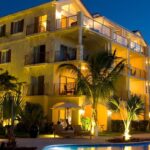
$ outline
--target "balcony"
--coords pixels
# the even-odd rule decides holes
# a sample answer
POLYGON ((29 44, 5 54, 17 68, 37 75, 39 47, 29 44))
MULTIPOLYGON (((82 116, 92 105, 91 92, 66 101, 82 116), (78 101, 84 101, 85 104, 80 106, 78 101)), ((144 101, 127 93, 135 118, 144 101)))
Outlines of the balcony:
POLYGON ((26 31, 26 35, 30 35, 38 33, 41 33, 45 32, 50 31, 50 21, 46 20, 47 21, 42 21, 37 24, 34 23, 34 24, 27 25, 26 31))
POLYGON ((55 62, 64 61, 76 60, 76 56, 77 50, 75 49, 72 51, 63 52, 59 51, 55 51, 55 62))
POLYGON ((75 95, 76 91, 75 88, 76 90, 76 83, 74 82, 70 82, 68 83, 56 83, 54 86, 54 93, 57 95, 75 95))
POLYGON ((144 55, 148 54, 147 53, 146 49, 140 45, 132 41, 131 40, 129 47, 130 49, 136 52, 140 53, 144 55))
POLYGON ((136 68, 131 66, 132 67, 127 68, 129 69, 129 74, 134 77, 138 78, 145 79, 147 78, 146 71, 136 68))
POLYGON ((113 35, 113 40, 118 43, 126 47, 128 46, 128 42, 127 38, 124 37, 115 33, 113 35))
POLYGON ((34 65, 46 63, 50 63, 50 56, 49 52, 48 52, 38 55, 33 54, 25 55, 25 65, 34 65))
POLYGON ((95 20, 88 17, 84 16, 83 22, 83 26, 86 27, 86 28, 98 33, 99 33, 105 36, 110 38, 111 36, 111 29, 108 27, 96 21, 95 20))
POLYGON ((72 15, 74 16, 65 17, 61 19, 57 19, 56 22, 56 30, 69 28, 72 27, 79 25, 78 24, 77 15, 72 15))
POLYGON ((48 84, 47 83, 43 85, 34 84, 36 85, 30 84, 25 86, 26 92, 26 96, 39 96, 48 95, 48 84))
POLYGON ((119 44, 123 46, 128 48, 129 49, 134 51, 135 52, 145 55, 147 55, 147 51, 146 47, 142 46, 137 43, 132 41, 132 40, 114 32, 113 31, 111 28, 91 18, 84 16, 83 15, 83 20, 78 20, 77 14, 73 16, 65 17, 66 18, 58 19, 56 21, 56 30, 60 29, 64 29, 73 27, 78 25, 78 22, 82 22, 83 26, 84 27, 89 30, 93 32, 95 32, 113 41, 114 42, 119 44))

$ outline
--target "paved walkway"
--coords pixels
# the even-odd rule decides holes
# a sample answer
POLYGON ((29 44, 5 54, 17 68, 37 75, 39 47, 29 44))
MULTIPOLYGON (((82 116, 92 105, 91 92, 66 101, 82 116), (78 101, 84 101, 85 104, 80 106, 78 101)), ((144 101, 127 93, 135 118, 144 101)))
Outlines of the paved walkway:
MULTIPOLYGON (((49 138, 43 137, 34 139, 30 138, 18 138, 16 139, 17 143, 18 146, 33 147, 38 147, 38 150, 42 150, 42 148, 49 145, 62 144, 96 144, 107 143, 107 139, 111 138, 106 136, 105 136, 101 136, 93 139, 92 140, 86 137, 80 138, 81 137, 77 138, 65 138, 67 139, 61 138, 49 138)), ((150 133, 146 134, 139 134, 133 135, 133 137, 148 138, 150 138, 150 133)), ((0 142, 3 141, 4 141, 4 139, 2 140, 1 138, 0 142)))

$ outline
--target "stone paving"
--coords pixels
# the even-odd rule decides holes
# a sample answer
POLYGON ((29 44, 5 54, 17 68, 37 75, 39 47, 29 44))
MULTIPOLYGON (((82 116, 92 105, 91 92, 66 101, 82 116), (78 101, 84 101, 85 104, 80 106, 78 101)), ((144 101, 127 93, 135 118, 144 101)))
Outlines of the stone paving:
MULTIPOLYGON (((96 138, 90 139, 86 137, 69 138, 62 138, 42 137, 34 139, 30 138, 18 138, 16 139, 18 147, 19 146, 32 147, 37 147, 38 149, 36 150, 42 150, 43 148, 43 147, 51 145, 60 144, 96 144, 107 143, 107 139, 111 138, 106 136, 105 136, 101 136, 96 138)), ((139 134, 133 135, 133 137, 148 138, 150 138, 150 134, 148 133, 146 134, 139 134)), ((1 138, 0 142, 3 141, 4 141, 4 139, 2 140, 1 138)))

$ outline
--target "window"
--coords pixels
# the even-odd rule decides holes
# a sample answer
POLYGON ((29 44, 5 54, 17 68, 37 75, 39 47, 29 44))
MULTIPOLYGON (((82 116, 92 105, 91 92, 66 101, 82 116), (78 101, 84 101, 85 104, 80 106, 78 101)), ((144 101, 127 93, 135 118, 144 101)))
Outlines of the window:
POLYGON ((30 91, 30 95, 44 95, 44 76, 39 76, 37 77, 31 77, 31 84, 30 91))
POLYGON ((23 32, 24 22, 24 20, 19 20, 21 21, 13 22, 11 24, 11 34, 20 33, 18 32, 23 32))
POLYGON ((42 45, 34 47, 33 54, 33 62, 34 64, 39 63, 44 63, 45 61, 45 45, 42 45))
POLYGON ((0 63, 7 63, 11 61, 11 50, 9 49, 10 50, 5 50, 0 52, 0 63))
POLYGON ((6 30, 6 25, 0 25, 0 37, 1 37, 5 36, 6 30))
POLYGON ((34 24, 35 22, 34 27, 34 31, 35 29, 34 33, 43 32, 45 32, 47 29, 47 15, 42 15, 44 16, 35 17, 34 21, 35 19, 34 24))
POLYGON ((64 45, 61 45, 60 48, 60 59, 63 60, 75 60, 76 58, 76 48, 69 47, 64 45))

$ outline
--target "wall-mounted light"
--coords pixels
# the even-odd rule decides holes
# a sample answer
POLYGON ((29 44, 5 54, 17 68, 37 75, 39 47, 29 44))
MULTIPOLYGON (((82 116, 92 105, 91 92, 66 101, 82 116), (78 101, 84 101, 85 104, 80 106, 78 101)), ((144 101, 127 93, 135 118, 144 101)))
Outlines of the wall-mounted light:
POLYGON ((88 29, 91 27, 88 25, 85 26, 87 30, 88 29))

